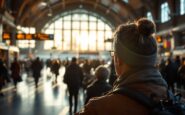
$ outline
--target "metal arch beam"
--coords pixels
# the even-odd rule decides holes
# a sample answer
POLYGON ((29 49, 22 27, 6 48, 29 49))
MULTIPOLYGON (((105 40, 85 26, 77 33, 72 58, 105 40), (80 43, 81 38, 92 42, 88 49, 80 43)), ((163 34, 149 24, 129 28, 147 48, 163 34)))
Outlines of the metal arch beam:
POLYGON ((134 10, 132 6, 127 3, 123 2, 125 1, 117 0, 115 3, 121 7, 125 7, 128 13, 129 12, 133 18, 137 18, 138 16, 134 10))
MULTIPOLYGON (((100 5, 97 6, 97 8, 94 8, 92 4, 92 2, 88 1, 90 2, 85 2, 81 3, 77 2, 77 4, 75 1, 75 4, 71 2, 66 2, 66 5, 69 6, 65 8, 61 8, 62 4, 63 3, 58 3, 53 6, 52 7, 53 11, 55 12, 54 15, 56 15, 63 11, 67 11, 65 10, 70 9, 79 8, 79 5, 83 5, 83 7, 84 7, 88 10, 92 10, 90 11, 94 10, 94 12, 96 12, 100 14, 106 16, 104 17, 109 17, 109 21, 111 19, 116 19, 113 21, 118 21, 117 22, 118 23, 121 23, 123 20, 120 19, 118 15, 113 12, 110 12, 110 16, 105 13, 107 9, 108 8, 103 7, 100 5)), ((35 22, 36 24, 38 20, 45 18, 44 16, 48 16, 46 14, 48 13, 48 9, 44 9, 44 10, 41 11, 43 12, 38 12, 36 16, 38 17, 36 18, 35 19, 31 21, 27 20, 27 22, 30 22, 28 23, 33 22, 30 24, 31 26, 35 25, 35 22)), ((115 22, 113 23, 117 23, 116 22, 115 22)))
POLYGON ((0 8, 3 8, 4 6, 4 4, 5 0, 1 0, 0 3, 0 8))
MULTIPOLYGON (((122 20, 115 15, 117 14, 111 13, 108 15, 105 14, 105 12, 100 12, 100 9, 98 13, 96 9, 95 10, 91 4, 91 8, 87 5, 85 5, 84 8, 85 9, 89 11, 95 12, 96 13, 102 16, 109 21, 110 21, 111 24, 115 27, 122 23, 122 20)), ((39 32, 47 22, 53 18, 47 16, 47 15, 47 11, 46 11, 41 14, 43 15, 40 15, 37 21, 34 21, 36 22, 31 25, 36 27, 39 32), (48 17, 43 19, 43 16, 46 16, 48 17)), ((55 16, 63 12, 69 11, 75 9, 79 7, 77 5, 73 5, 69 6, 68 4, 68 8, 65 8, 65 10, 60 8, 59 7, 56 11, 55 9, 54 16, 55 16)), ((97 8, 98 10, 99 8, 98 6, 97 8)), ((80 3, 79 4, 80 6, 80 3)))
POLYGON ((31 1, 29 0, 24 0, 24 1, 20 7, 18 13, 18 19, 20 17, 26 5, 27 4, 31 1))
POLYGON ((24 19, 25 21, 25 18, 29 16, 30 12, 29 14, 30 10, 36 9, 35 8, 41 1, 42 3, 42 0, 35 0, 31 5, 30 3, 30 7, 25 10, 27 11, 23 12, 22 11, 22 15, 21 13, 22 17, 17 17, 20 18, 20 23, 21 25, 24 19))
MULTIPOLYGON (((29 6, 31 7, 25 11, 20 20, 20 23, 23 24, 26 19, 30 17, 29 16, 30 13, 28 13, 31 9, 31 15, 33 12, 37 12, 35 6, 43 0, 38 0, 29 6)), ((65 1, 67 0, 61 0, 63 1, 59 1, 58 4, 62 3, 64 8, 65 7, 66 7, 67 2, 69 2, 79 4, 79 3, 84 4, 89 2, 93 3, 91 4, 94 5, 100 2, 99 0, 96 0, 96 2, 93 0, 84 1, 78 0, 71 0, 65 1)), ((132 7, 130 5, 123 3, 125 2, 119 1, 117 2, 113 2, 116 4, 120 6, 121 7, 125 7, 127 11, 127 13, 128 11, 130 15, 135 18, 136 16, 137 18, 137 15, 134 11, 132 7)), ((124 13, 120 11, 119 15, 122 17, 124 17, 124 13)), ((101 4, 97 4, 102 6, 104 5, 101 4)))
POLYGON ((170 11, 170 15, 173 16, 174 16, 176 12, 175 11, 175 1, 173 0, 167 0, 167 2, 169 5, 170 11))
POLYGON ((146 9, 152 12, 153 8, 152 2, 147 0, 141 0, 141 1, 146 9))

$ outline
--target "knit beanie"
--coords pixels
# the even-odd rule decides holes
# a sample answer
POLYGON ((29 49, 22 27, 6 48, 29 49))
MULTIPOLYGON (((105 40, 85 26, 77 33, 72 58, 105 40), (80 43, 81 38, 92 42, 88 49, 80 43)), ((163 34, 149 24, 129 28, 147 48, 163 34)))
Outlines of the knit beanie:
POLYGON ((145 18, 142 18, 137 21, 132 23, 127 24, 123 24, 118 27, 115 32, 113 36, 114 38, 114 50, 115 54, 127 64, 129 65, 138 66, 149 65, 153 65, 156 63, 157 57, 157 45, 156 41, 152 35, 155 31, 155 24, 151 21, 145 18))

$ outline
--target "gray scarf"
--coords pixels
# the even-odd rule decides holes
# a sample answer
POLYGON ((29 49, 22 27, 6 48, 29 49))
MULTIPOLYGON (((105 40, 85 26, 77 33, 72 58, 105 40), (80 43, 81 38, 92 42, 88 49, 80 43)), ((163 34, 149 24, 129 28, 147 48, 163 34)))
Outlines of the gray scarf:
POLYGON ((167 87, 167 83, 165 81, 162 77, 159 71, 155 68, 146 68, 141 70, 140 70, 132 73, 128 75, 124 75, 118 78, 115 82, 113 87, 113 91, 118 88, 125 86, 129 87, 130 86, 133 84, 143 83, 147 83, 148 85, 148 83, 161 86, 167 87))

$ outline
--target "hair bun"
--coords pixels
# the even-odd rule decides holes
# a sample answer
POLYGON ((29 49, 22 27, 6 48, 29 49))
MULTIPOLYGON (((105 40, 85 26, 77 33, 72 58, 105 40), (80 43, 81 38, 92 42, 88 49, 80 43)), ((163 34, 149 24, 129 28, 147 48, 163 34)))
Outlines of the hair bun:
POLYGON ((155 32, 155 24, 151 21, 146 18, 142 18, 137 21, 138 31, 139 31, 141 35, 145 36, 149 36, 155 32))

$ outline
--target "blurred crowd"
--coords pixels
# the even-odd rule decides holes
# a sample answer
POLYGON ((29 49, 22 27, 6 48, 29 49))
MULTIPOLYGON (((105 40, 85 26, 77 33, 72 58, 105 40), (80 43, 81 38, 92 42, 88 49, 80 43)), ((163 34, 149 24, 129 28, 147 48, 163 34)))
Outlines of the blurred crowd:
MULTIPOLYGON (((0 62, 0 91, 2 90, 3 86, 7 84, 12 82, 15 86, 14 90, 16 90, 18 83, 22 81, 22 73, 26 73, 28 77, 34 77, 35 87, 36 89, 38 86, 39 79, 42 75, 41 76, 41 71, 45 66, 53 75, 48 77, 53 77, 53 83, 58 83, 59 70, 61 66, 65 67, 65 73, 63 77, 63 81, 67 86, 67 92, 69 96, 69 103, 70 107, 69 111, 71 114, 77 112, 78 98, 79 89, 83 89, 84 97, 85 97, 84 104, 87 103, 90 98, 103 95, 112 89, 113 84, 117 77, 115 72, 113 59, 112 61, 97 60, 83 59, 72 58, 69 62, 69 60, 65 60, 61 61, 60 59, 47 59, 45 62, 38 57, 33 60, 22 60, 18 61, 16 57, 11 64, 11 68, 7 68, 7 67, 1 59, 0 62), (73 106, 74 102, 74 110, 72 110, 73 106)), ((161 59, 160 63, 158 67, 162 75, 167 82, 170 89, 175 93, 175 83, 177 86, 177 88, 185 88, 185 58, 178 56, 174 58, 170 57, 165 59, 165 58, 161 59)), ((0 92, 1 96, 3 96, 3 92, 0 92)))

